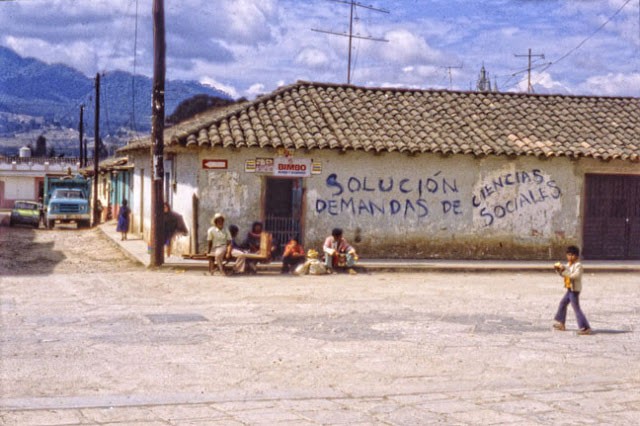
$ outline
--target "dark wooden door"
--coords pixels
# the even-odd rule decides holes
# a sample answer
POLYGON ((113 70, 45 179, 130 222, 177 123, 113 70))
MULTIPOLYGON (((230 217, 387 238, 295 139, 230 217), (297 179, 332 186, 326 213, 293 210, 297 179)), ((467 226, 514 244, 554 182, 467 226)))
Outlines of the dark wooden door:
POLYGON ((583 252, 585 259, 612 259, 623 260, 640 259, 640 176, 626 175, 607 175, 587 174, 585 184, 585 198, 586 202, 583 232, 583 252))
POLYGON ((302 227, 302 216, 303 190, 301 178, 275 178, 267 177, 266 182, 265 205, 265 229, 272 233, 274 245, 278 248, 278 254, 291 237, 296 236, 303 242, 302 227))

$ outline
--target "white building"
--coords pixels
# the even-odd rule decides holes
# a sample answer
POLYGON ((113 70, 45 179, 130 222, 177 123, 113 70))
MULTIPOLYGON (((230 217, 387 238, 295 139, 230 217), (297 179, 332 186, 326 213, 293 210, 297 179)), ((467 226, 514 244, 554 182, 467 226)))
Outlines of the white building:
MULTIPOLYGON (((179 240, 176 252, 202 252, 206 246, 206 231, 215 212, 222 212, 245 233, 253 220, 262 220, 281 243, 293 234, 300 234, 307 248, 318 247, 334 227, 341 227, 363 257, 543 259, 557 258, 570 243, 582 246, 587 259, 640 259, 640 99, 631 98, 464 92, 378 88, 299 82, 257 99, 199 115, 165 131, 165 197, 190 226, 190 237, 179 240)), ((131 200, 134 230, 149 237, 151 180, 150 139, 132 142, 122 150, 134 165, 131 200)))
POLYGON ((46 174, 64 175, 70 172, 74 175, 78 173, 79 165, 79 160, 76 158, 47 158, 25 157, 4 157, 0 156, 0 209, 11 209, 15 200, 30 200, 37 201, 43 196, 44 178, 46 174))

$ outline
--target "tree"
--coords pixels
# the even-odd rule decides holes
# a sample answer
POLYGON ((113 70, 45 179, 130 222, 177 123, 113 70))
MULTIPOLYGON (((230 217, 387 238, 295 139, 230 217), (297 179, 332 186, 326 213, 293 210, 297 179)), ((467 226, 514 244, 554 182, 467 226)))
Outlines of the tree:
POLYGON ((242 102, 246 101, 243 97, 237 101, 221 98, 204 94, 200 94, 184 100, 178 105, 172 114, 168 116, 165 120, 167 124, 176 124, 194 116, 197 114, 210 109, 224 107, 238 102, 242 102))
POLYGON ((34 157, 45 157, 47 153, 46 144, 46 139, 44 135, 41 135, 37 138, 36 143, 36 148, 34 153, 34 157))

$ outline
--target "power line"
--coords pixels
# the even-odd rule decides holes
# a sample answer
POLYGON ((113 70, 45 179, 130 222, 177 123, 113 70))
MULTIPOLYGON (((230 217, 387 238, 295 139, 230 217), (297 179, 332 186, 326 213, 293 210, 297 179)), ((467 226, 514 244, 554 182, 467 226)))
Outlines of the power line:
POLYGON ((611 21, 632 1, 630 0, 626 0, 614 13, 591 34, 584 39, 573 48, 568 51, 559 58, 551 62, 545 67, 540 71, 541 73, 545 71, 552 66, 565 59, 576 51, 584 45, 588 41, 592 38, 599 32, 611 21))

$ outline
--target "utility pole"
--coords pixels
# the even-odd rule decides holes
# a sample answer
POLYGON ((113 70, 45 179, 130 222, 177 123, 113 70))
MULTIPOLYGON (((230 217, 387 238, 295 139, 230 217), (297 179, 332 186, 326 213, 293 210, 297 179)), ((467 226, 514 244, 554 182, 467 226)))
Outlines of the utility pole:
POLYGON ((527 69, 528 75, 528 82, 527 93, 532 93, 534 92, 533 87, 531 83, 532 58, 533 57, 537 57, 542 59, 546 59, 545 58, 544 54, 532 54, 532 50, 530 47, 528 50, 528 54, 524 55, 518 54, 514 54, 515 57, 528 57, 528 65, 527 69))
POLYGON ((83 121, 84 109, 84 105, 80 106, 79 129, 79 159, 80 167, 84 167, 84 149, 83 145, 84 125, 83 121))
POLYGON ((94 138, 94 150, 93 159, 94 163, 93 198, 93 221, 94 227, 100 223, 100 215, 98 207, 98 190, 99 168, 99 149, 100 137, 99 126, 100 104, 100 74, 97 72, 95 83, 95 105, 94 138))
POLYGON ((351 84, 351 75, 352 41, 354 38, 381 42, 389 42, 389 40, 382 38, 376 38, 368 36, 364 36, 354 35, 353 32, 354 8, 359 7, 387 14, 391 13, 388 10, 375 8, 371 6, 367 6, 352 0, 329 0, 337 3, 341 3, 350 5, 350 13, 349 30, 348 34, 344 33, 338 33, 330 31, 317 29, 311 29, 312 31, 345 37, 349 37, 348 46, 348 56, 347 79, 347 84, 351 84))
POLYGON ((88 142, 86 138, 84 140, 84 163, 83 167, 86 167, 88 163, 88 142))
POLYGON ((149 265, 157 267, 164 263, 163 238, 164 231, 163 202, 164 171, 163 158, 163 148, 164 142, 163 138, 165 107, 164 102, 166 65, 165 60, 166 53, 164 7, 164 0, 153 0, 154 64, 152 103, 152 139, 151 156, 152 160, 151 221, 150 243, 152 251, 149 265))

